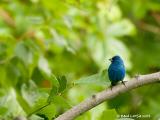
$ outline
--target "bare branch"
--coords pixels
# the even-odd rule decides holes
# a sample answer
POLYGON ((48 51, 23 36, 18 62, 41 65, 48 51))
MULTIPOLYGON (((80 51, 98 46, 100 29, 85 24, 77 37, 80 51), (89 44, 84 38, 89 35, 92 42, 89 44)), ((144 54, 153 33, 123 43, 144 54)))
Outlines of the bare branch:
POLYGON ((101 92, 100 92, 89 98, 77 105, 67 111, 55 119, 56 120, 72 120, 77 117, 81 114, 89 110, 103 102, 107 100, 115 97, 120 94, 138 87, 148 84, 158 82, 160 78, 160 72, 158 72, 156 73, 144 75, 141 75, 137 77, 130 79, 127 83, 126 81, 125 86, 122 84, 120 84, 111 89, 110 88, 101 92))
POLYGON ((159 35, 160 33, 160 28, 154 25, 149 24, 142 21, 138 23, 137 26, 138 27, 144 30, 152 33, 157 34, 159 35))

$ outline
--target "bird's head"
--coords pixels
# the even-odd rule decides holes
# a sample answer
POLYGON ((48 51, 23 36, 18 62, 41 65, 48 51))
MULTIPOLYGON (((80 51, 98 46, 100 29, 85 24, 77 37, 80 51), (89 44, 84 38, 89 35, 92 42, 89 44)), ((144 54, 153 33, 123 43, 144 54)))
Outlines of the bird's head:
POLYGON ((115 56, 110 59, 108 59, 112 62, 118 61, 122 61, 121 57, 117 55, 115 56))

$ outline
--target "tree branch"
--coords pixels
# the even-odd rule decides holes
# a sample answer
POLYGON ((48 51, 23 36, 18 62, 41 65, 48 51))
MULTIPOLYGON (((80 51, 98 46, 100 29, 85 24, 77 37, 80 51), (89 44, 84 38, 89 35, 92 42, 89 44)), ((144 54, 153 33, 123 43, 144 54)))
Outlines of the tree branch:
POLYGON ((89 98, 77 105, 73 107, 61 115, 56 118, 55 120, 72 120, 77 117, 81 114, 89 110, 103 102, 107 100, 115 97, 120 94, 133 89, 147 84, 154 83, 160 81, 160 72, 158 72, 156 73, 144 75, 140 75, 136 77, 131 79, 127 82, 126 81, 125 86, 122 84, 120 84, 114 87, 113 87, 112 91, 110 88, 101 92, 98 93, 89 98))

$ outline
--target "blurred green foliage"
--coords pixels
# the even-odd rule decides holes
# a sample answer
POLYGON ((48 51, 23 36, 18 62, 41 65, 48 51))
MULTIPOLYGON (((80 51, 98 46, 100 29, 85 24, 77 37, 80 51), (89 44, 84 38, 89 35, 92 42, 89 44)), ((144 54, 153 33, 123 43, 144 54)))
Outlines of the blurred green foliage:
MULTIPOLYGON (((7 120, 11 120, 19 116, 28 117, 29 120, 53 119, 71 107, 97 92, 107 88, 110 84, 106 73, 106 69, 110 64, 108 60, 111 57, 118 54, 124 59, 127 70, 126 80, 136 74, 145 74, 155 72, 160 70, 160 10, 160 0, 136 0, 132 1, 122 0, 94 0, 90 1, 80 0, 29 0, 1 0, 0 3, 0 119, 7 120)), ((98 106, 78 117, 76 120, 110 120, 121 119, 116 116, 128 114, 133 115, 137 114, 150 115, 150 119, 156 120, 160 118, 160 109, 159 84, 154 84, 137 89, 125 94, 120 95, 113 99, 98 106)))

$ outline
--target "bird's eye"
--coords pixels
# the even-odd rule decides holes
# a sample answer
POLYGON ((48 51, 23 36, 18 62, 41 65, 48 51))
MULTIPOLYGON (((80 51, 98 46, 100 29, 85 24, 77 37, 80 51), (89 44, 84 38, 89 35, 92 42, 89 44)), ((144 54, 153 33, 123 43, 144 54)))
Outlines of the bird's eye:
POLYGON ((111 58, 108 60, 112 62, 112 58, 111 58))

